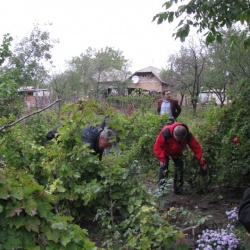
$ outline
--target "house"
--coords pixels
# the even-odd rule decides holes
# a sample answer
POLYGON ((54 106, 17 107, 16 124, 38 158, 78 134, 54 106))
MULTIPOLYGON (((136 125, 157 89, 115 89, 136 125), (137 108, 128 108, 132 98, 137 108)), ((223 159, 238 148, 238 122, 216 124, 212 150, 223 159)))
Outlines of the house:
POLYGON ((126 94, 130 94, 135 92, 139 94, 141 93, 158 94, 162 92, 165 89, 169 87, 169 84, 161 79, 160 74, 161 70, 151 66, 137 71, 133 74, 128 75, 128 72, 118 70, 111 68, 101 72, 100 74, 95 74, 93 78, 95 82, 100 84, 99 87, 100 92, 104 94, 104 98, 105 97, 111 94, 114 95, 126 94))
POLYGON ((201 91, 201 93, 199 95, 200 102, 203 104, 213 101, 216 105, 222 105, 222 100, 224 105, 226 104, 226 105, 230 103, 230 100, 228 100, 227 96, 225 91, 216 89, 210 89, 212 90, 203 91, 205 90, 201 91))
POLYGON ((124 92, 125 88, 125 83, 128 78, 128 72, 120 70, 118 70, 113 68, 109 68, 109 69, 103 71, 98 74, 97 72, 93 77, 93 78, 96 83, 100 83, 100 86, 99 86, 102 93, 106 96, 110 94, 114 95, 118 95, 120 92, 124 92))
POLYGON ((44 107, 50 104, 50 92, 46 89, 41 89, 35 88, 31 86, 26 86, 18 89, 18 90, 20 93, 24 93, 24 101, 26 105, 26 110, 28 113, 35 109, 39 109, 44 107))
POLYGON ((161 70, 157 68, 150 66, 149 67, 136 71, 130 78, 132 82, 128 87, 128 94, 130 94, 134 91, 141 93, 141 92, 154 93, 161 93, 164 89, 168 88, 169 84, 162 80, 160 76, 160 74, 161 70))

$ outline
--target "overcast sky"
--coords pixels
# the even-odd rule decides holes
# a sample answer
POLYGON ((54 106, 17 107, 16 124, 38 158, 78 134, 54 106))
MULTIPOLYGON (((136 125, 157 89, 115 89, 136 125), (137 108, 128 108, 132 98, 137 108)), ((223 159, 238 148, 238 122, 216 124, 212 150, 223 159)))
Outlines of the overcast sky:
POLYGON ((121 50, 126 59, 132 60, 132 67, 129 69, 133 72, 149 66, 153 66, 161 69, 166 67, 168 56, 179 49, 181 43, 172 37, 175 25, 166 22, 160 25, 152 21, 154 15, 165 10, 161 7, 166 0, 5 0, 0 1, 1 10, 0 21, 0 34, 2 42, 3 34, 10 33, 14 39, 20 39, 30 34, 33 28, 35 23, 42 24, 50 22, 53 24, 48 29, 52 39, 59 39, 59 44, 56 44, 52 53, 54 63, 58 71, 62 70, 65 64, 65 60, 69 60, 74 56, 78 56, 86 51, 88 47, 98 50, 107 46, 112 48, 121 50))

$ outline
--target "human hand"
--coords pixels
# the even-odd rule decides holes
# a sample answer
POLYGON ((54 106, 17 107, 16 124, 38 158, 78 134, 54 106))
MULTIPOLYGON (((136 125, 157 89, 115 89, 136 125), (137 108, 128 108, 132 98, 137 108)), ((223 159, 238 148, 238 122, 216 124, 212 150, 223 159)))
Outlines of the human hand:
POLYGON ((160 166, 163 167, 165 167, 165 162, 160 162, 160 166))
POLYGON ((206 163, 202 166, 201 165, 201 169, 204 171, 207 171, 208 167, 208 164, 206 163))
POLYGON ((208 165, 206 162, 204 165, 199 166, 198 170, 201 175, 207 175, 208 165))

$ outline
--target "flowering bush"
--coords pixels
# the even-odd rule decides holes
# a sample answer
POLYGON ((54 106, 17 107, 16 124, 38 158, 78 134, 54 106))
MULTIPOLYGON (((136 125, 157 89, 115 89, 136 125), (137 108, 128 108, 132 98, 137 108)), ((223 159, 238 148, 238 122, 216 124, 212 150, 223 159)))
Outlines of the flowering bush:
POLYGON ((230 250, 237 249, 238 245, 239 245, 239 241, 236 236, 234 230, 234 222, 237 221, 238 217, 237 212, 237 208, 235 207, 234 209, 230 211, 226 211, 226 215, 228 216, 229 224, 227 225, 227 229, 223 229, 211 230, 208 229, 203 231, 201 235, 198 235, 198 239, 197 241, 198 245, 196 249, 197 250, 230 250))

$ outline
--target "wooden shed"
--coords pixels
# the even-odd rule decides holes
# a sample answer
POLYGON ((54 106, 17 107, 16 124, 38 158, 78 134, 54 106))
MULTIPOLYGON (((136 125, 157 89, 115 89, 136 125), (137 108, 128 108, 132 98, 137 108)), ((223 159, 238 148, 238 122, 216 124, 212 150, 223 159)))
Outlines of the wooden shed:
POLYGON ((168 84, 160 78, 160 74, 161 70, 157 68, 150 66, 149 67, 136 71, 130 78, 132 83, 128 86, 128 94, 132 93, 132 91, 137 90, 140 92, 156 93, 160 93, 170 85, 168 84))
POLYGON ((18 91, 22 93, 24 93, 24 101, 26 105, 26 112, 28 113, 35 109, 39 109, 44 107, 50 104, 50 92, 46 89, 41 89, 35 88, 31 86, 27 86, 23 87, 20 87, 18 91))

